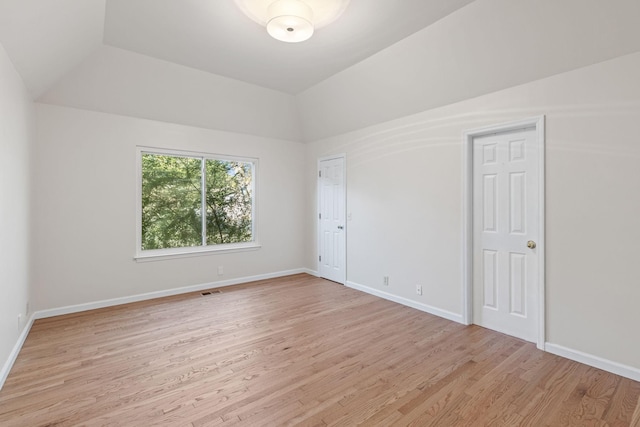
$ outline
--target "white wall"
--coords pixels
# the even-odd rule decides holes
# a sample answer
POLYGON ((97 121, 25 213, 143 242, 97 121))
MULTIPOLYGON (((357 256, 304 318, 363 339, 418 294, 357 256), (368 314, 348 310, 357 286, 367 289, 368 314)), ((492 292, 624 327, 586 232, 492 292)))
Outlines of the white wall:
POLYGON ((303 266, 304 207, 300 200, 304 198, 304 145, 287 141, 205 129, 49 105, 37 104, 38 138, 34 159, 34 246, 35 264, 33 279, 35 293, 33 297, 34 309, 42 310, 129 296, 193 285, 297 269, 303 266), (142 263, 134 262, 135 244, 136 145, 189 150, 259 158, 257 205, 258 211, 258 237, 263 248, 255 251, 210 255, 142 263), (224 277, 217 276, 218 265, 224 266, 224 277))
POLYGON ((449 104, 571 70, 640 50, 640 2, 636 0, 477 0, 445 18, 298 95, 304 140, 313 141, 449 104))
MULTIPOLYGON (((338 153, 347 153, 347 210, 354 217, 347 225, 348 254, 347 281, 455 313, 462 314, 462 133, 466 130, 542 114, 546 115, 546 139, 547 339, 550 343, 640 369, 640 340, 636 339, 640 322, 640 271, 637 267, 637 246, 640 239, 640 139, 637 125, 640 121, 640 52, 606 62, 353 132, 311 143, 307 153, 307 164, 314 165, 318 157, 338 153), (383 275, 390 275, 390 287, 381 286, 383 275), (415 295, 415 284, 423 284, 423 296, 415 295)), ((307 249, 307 267, 316 268, 315 222, 309 225, 310 237, 307 249)), ((315 207, 316 177, 314 170, 306 172, 310 205, 315 207)))
POLYGON ((291 95, 168 62, 110 46, 102 46, 40 97, 38 102, 72 107, 200 127, 297 141, 301 140, 301 135, 295 98, 291 95))
POLYGON ((30 181, 29 177, 31 148, 35 134, 35 110, 32 102, 22 81, 9 60, 4 48, 0 45, 0 387, 7 367, 6 363, 20 333, 26 324, 27 308, 29 290, 30 206, 30 181), (22 315, 22 322, 18 324, 18 315, 22 315))

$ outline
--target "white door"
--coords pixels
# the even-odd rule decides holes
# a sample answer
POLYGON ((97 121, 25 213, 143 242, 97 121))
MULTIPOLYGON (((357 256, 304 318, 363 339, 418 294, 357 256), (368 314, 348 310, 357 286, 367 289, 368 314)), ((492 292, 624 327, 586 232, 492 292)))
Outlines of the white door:
POLYGON ((535 246, 538 238, 539 156, 535 128, 477 137, 473 138, 473 320, 475 324, 505 333, 529 341, 536 342, 538 337, 538 256, 535 246))
POLYGON ((345 217, 345 157, 338 157, 319 161, 319 211, 318 215, 319 221, 319 275, 324 278, 344 284, 346 279, 346 272, 345 268, 346 258, 345 217))

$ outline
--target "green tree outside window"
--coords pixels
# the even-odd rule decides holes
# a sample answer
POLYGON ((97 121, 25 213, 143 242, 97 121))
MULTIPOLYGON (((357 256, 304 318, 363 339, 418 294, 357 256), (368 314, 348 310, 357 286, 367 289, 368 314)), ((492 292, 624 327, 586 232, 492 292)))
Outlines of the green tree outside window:
POLYGON ((252 162, 226 160, 210 158, 148 153, 142 153, 142 227, 141 250, 148 250, 190 247, 248 242, 253 241, 253 192, 254 168, 252 162))

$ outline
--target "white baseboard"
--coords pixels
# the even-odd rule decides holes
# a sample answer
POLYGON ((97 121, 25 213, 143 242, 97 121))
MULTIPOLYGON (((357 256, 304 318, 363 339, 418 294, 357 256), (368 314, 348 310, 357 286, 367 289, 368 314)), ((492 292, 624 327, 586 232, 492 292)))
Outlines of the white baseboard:
POLYGON ((300 269, 290 270, 271 273, 260 275, 250 276, 189 286, 142 294, 105 300, 38 311, 34 313, 36 319, 46 318, 61 315, 108 307, 152 299, 217 288, 256 281, 286 276, 295 274, 306 273, 306 269, 300 269))
POLYGON ((464 323, 462 315, 451 312, 418 302, 370 287, 352 282, 348 281, 345 286, 385 299, 407 306, 417 309, 421 311, 447 319, 459 323, 464 323))
POLYGON ((35 319, 34 313, 29 318, 22 331, 8 358, 0 371, 0 390, 1 390, 13 366, 24 343, 29 333, 35 319))
POLYGON ((572 360, 597 368, 625 377, 640 382, 640 369, 615 362, 596 356, 555 344, 547 342, 545 345, 545 350, 550 353, 572 360))

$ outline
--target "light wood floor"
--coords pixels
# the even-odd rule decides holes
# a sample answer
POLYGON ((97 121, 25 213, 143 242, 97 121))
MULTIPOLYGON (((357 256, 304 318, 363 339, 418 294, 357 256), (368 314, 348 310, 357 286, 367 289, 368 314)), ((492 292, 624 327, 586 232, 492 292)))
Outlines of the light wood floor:
POLYGON ((475 326, 463 326, 305 274, 221 289, 222 293, 205 296, 195 293, 36 321, 0 395, 0 426, 172 426, 265 425, 472 426, 624 426, 640 426, 640 383, 536 350, 535 345, 475 326))

